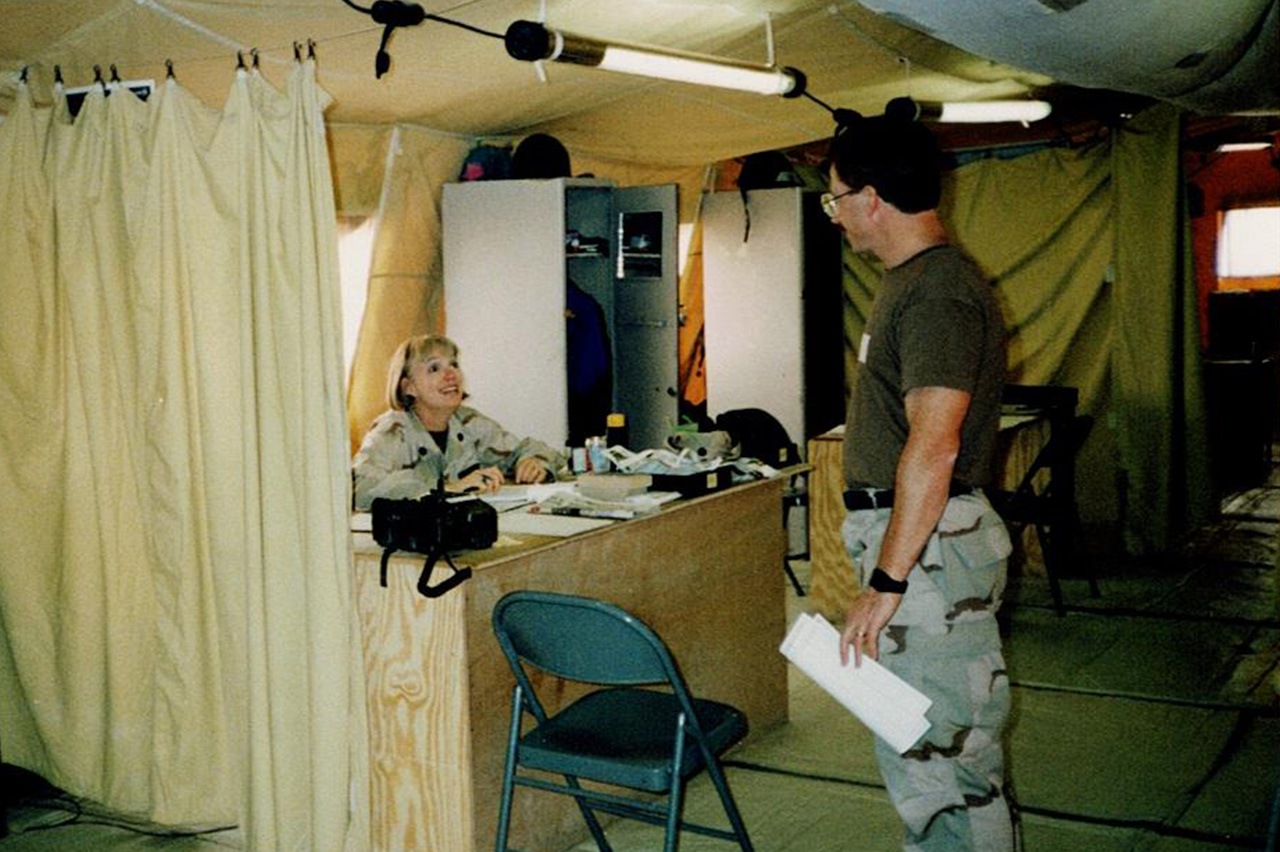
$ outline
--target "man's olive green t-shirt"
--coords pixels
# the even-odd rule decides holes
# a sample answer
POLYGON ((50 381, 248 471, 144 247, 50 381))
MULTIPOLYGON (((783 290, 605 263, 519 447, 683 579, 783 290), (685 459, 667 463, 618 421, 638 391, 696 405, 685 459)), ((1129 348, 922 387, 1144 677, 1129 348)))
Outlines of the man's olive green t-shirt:
POLYGON ((1002 391, 1006 368, 1006 332, 993 288, 970 259, 948 244, 929 248, 886 272, 875 300, 861 341, 844 441, 844 479, 847 488, 893 488, 899 458, 909 435, 904 397, 913 388, 942 387, 970 392, 972 398, 962 429, 960 450, 953 472, 953 483, 983 487, 992 481, 1002 391))

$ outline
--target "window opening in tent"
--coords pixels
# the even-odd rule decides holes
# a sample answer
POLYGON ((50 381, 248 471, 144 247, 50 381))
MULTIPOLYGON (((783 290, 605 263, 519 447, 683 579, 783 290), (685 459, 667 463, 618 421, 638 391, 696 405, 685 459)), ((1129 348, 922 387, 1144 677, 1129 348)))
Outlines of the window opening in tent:
POLYGON ((345 372, 349 383, 352 362, 366 303, 375 225, 375 217, 338 217, 338 251, 344 337, 345 372))
POLYGON ((1280 206, 1258 206, 1227 209, 1224 213, 1217 243, 1216 260, 1219 286, 1225 289, 1256 289, 1280 287, 1280 218, 1280 206))

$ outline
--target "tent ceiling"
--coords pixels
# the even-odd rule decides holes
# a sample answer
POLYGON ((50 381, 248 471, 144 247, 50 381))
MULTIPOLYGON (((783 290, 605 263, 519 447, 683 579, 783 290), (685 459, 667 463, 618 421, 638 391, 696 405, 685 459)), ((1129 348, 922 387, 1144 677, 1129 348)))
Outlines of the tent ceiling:
POLYGON ((902 23, 975 53, 1052 76, 1058 81, 1091 88, 1112 89, 1153 96, 1201 112, 1280 111, 1280 4, 1271 0, 1038 0, 861 0, 865 6, 902 23))
MULTIPOLYGON (((113 63, 123 79, 164 79, 165 59, 172 59, 178 81, 207 104, 221 106, 232 80, 236 51, 258 47, 263 75, 280 85, 293 58, 293 42, 315 40, 320 82, 334 97, 328 117, 334 124, 412 124, 470 137, 507 138, 539 129, 558 134, 571 148, 604 158, 672 165, 700 163, 764 148, 794 145, 830 136, 831 118, 817 104, 652 81, 567 66, 549 65, 549 83, 539 82, 531 65, 510 59, 499 40, 434 22, 395 31, 390 46, 392 72, 376 81, 372 70, 382 27, 337 0, 0 0, 0 113, 11 109, 19 70, 26 66, 37 100, 50 100, 54 65, 60 65, 68 86, 90 84, 97 64, 107 76, 113 63)), ((760 61, 767 56, 763 14, 773 17, 777 61, 806 71, 812 94, 829 104, 877 113, 888 99, 905 93, 926 100, 1016 97, 1059 80, 1074 82, 1067 67, 1035 68, 1034 56, 1004 52, 983 42, 973 53, 946 43, 947 29, 934 21, 928 35, 850 0, 742 0, 732 3, 647 0, 547 0, 547 23, 572 32, 760 61), (1023 70, 978 56, 1002 54, 1018 59, 1023 70)), ((538 19, 537 0, 421 0, 428 11, 500 34, 513 19, 538 19)), ((1272 0, 1236 0, 1212 4, 1181 0, 1186 16, 1209 16, 1208 6, 1239 7, 1232 21, 1242 25, 1272 0)), ((909 6, 976 10, 1049 2, 1068 5, 1074 0, 974 0, 940 3, 921 1, 909 6)), ((1233 90, 1222 111, 1275 107, 1266 92, 1275 90, 1274 74, 1270 88, 1261 85, 1258 104, 1233 90)), ((1150 8, 1170 0, 1085 0, 1060 18, 1109 2, 1150 8)), ((1081 52, 1082 61, 1122 66, 1117 57, 1081 52)), ((1129 89, 1166 98, 1168 89, 1137 82, 1129 89)), ((1071 37, 1101 39, 1096 21, 1094 32, 1074 32, 1071 37)), ((867 0, 867 5, 888 6, 891 0, 867 0)), ((1005 19, 992 18, 994 28, 1007 27, 1005 19)))

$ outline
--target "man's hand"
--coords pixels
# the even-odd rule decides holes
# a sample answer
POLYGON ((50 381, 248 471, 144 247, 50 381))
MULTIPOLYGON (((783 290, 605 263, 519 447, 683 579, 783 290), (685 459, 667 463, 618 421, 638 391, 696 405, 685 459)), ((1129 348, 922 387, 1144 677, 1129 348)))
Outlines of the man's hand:
POLYGON ((840 651, 842 665, 847 665, 849 648, 853 647, 855 667, 861 665, 861 655, 865 652, 871 659, 878 659, 878 636, 895 614, 902 600, 902 595, 878 592, 872 589, 864 589, 849 607, 841 637, 840 651))

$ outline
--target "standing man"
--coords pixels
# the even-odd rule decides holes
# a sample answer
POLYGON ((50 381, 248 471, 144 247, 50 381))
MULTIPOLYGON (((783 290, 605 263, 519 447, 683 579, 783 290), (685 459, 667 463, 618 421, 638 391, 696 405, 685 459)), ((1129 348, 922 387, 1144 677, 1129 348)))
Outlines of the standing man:
POLYGON ((1006 528, 979 489, 991 482, 1005 368, 1005 331, 993 290, 973 262, 952 246, 936 210, 940 195, 939 153, 931 132, 922 125, 897 118, 860 119, 833 139, 824 208, 855 252, 872 252, 887 268, 862 336, 844 443, 845 519, 841 535, 860 576, 862 592, 849 607, 841 641, 842 663, 871 656, 931 698, 929 733, 901 756, 877 739, 876 754, 890 796, 906 828, 905 850, 1012 850, 1011 812, 1004 796, 1003 738, 1009 711, 1009 688, 995 616, 1003 589, 1010 542, 1006 528))

